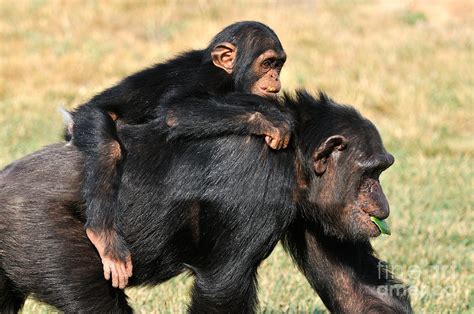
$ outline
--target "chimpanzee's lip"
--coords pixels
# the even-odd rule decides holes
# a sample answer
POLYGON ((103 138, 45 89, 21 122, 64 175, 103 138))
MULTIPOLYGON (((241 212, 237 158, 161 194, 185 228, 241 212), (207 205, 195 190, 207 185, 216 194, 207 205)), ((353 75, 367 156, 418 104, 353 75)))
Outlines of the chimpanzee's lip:
POLYGON ((263 97, 272 99, 277 97, 277 92, 268 92, 266 89, 262 88, 261 87, 259 95, 263 97))
POLYGON ((278 93, 280 90, 270 86, 266 87, 265 86, 264 90, 269 93, 278 93))
POLYGON ((374 238, 379 236, 382 234, 380 230, 376 224, 371 221, 371 216, 367 215, 364 215, 363 221, 363 225, 366 229, 367 235, 370 237, 374 238))
POLYGON ((389 226, 384 220, 372 215, 370 215, 370 219, 374 225, 378 228, 378 231, 382 234, 391 235, 391 231, 389 226))
POLYGON ((260 89, 265 93, 273 94, 277 94, 280 90, 270 86, 265 86, 267 87, 261 87, 260 89))

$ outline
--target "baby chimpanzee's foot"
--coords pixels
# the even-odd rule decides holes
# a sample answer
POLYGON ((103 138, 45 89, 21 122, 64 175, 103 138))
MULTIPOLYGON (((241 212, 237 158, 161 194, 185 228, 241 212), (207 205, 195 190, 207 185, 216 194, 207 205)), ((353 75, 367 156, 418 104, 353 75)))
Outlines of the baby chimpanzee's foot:
POLYGON ((133 269, 130 252, 124 258, 120 258, 116 251, 115 246, 110 244, 110 237, 98 234, 87 227, 86 234, 99 253, 103 266, 104 276, 106 280, 112 279, 112 287, 123 289, 128 285, 128 280, 132 275, 133 269))

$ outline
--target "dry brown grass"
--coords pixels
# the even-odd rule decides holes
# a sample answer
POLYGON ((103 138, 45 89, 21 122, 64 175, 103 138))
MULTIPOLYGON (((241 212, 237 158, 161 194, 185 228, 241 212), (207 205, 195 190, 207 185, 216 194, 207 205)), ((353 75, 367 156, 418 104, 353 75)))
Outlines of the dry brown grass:
MULTIPOLYGON (((300 1, 296 4, 282 1, 263 1, 256 4, 240 1, 219 3, 210 1, 52 1, 0 0, 0 166, 59 138, 62 124, 56 108, 60 103, 71 109, 128 74, 156 62, 160 62, 184 50, 203 47, 218 30, 234 21, 249 19, 265 22, 277 32, 289 56, 281 81, 287 89, 302 87, 312 90, 323 89, 335 99, 353 104, 378 125, 389 149, 397 157, 397 164, 382 178, 393 207, 391 222, 395 231, 392 237, 374 241, 382 257, 391 261, 402 278, 414 286, 413 303, 417 312, 469 312, 473 307, 472 281, 473 235, 473 179, 472 158, 474 154, 473 132, 474 42, 474 2, 470 1, 349 1, 300 1), (444 270, 436 271, 436 266, 444 266, 444 270)), ((324 307, 279 248, 265 263, 260 273, 260 298, 263 311, 315 311, 324 307)), ((158 288, 129 289, 132 303, 139 312, 174 312, 183 310, 190 279, 178 278, 158 288)), ((25 312, 48 312, 47 307, 28 300, 25 312)))

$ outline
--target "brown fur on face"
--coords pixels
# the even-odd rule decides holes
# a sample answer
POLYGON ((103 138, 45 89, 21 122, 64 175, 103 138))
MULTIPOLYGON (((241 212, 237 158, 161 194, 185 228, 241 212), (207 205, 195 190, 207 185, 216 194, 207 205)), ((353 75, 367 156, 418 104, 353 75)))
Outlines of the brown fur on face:
POLYGON ((354 220, 359 223, 358 224, 359 231, 366 232, 369 237, 375 237, 380 235, 380 231, 376 225, 371 221, 370 216, 374 216, 380 219, 386 219, 389 215, 389 205, 381 186, 379 180, 372 178, 364 178, 358 192, 357 199, 344 209, 343 212, 350 213, 354 220))
POLYGON ((279 78, 281 70, 286 60, 286 54, 283 52, 279 54, 275 51, 270 49, 266 51, 256 58, 252 65, 251 69, 259 79, 253 85, 251 89, 251 93, 259 95, 263 97, 271 98, 275 97, 281 88, 281 83, 279 78))
MULTIPOLYGON (((326 141, 314 149, 314 173, 310 184, 309 197, 310 203, 317 204, 317 213, 311 214, 318 216, 326 231, 341 238, 356 240, 366 240, 370 237, 375 237, 381 234, 379 229, 371 220, 371 215, 383 220, 389 216, 389 205, 378 179, 381 172, 393 164, 393 157, 385 151, 377 134, 373 134, 365 139, 373 141, 368 143, 348 139, 347 145, 339 145, 344 141, 334 141, 334 139, 345 138, 337 135, 328 137, 326 141)), ((369 129, 372 133, 375 129, 369 129)))

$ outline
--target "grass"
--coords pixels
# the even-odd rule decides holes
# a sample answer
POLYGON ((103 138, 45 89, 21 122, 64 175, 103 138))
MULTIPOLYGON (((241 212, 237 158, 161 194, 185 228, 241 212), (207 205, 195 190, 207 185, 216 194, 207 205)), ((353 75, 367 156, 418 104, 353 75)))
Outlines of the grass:
MULTIPOLYGON (((17 158, 60 139, 62 124, 57 108, 60 104, 72 109, 126 75, 188 49, 204 47, 217 31, 234 21, 248 19, 260 20, 275 29, 289 55, 282 77, 283 85, 290 90, 303 86, 310 90, 323 89, 336 100, 354 105, 378 125, 388 149, 398 161, 381 179, 393 209, 390 222, 394 235, 373 240, 381 257, 391 262, 396 273, 412 286, 412 302, 417 313, 470 313, 474 309, 473 278, 473 213, 474 97, 474 6, 472 1, 442 1, 429 4, 423 1, 326 1, 290 3, 261 1, 256 4, 241 1, 216 3, 209 1, 183 2, 107 1, 25 1, 3 0, 0 6, 0 168, 17 158)), ((260 268, 260 296, 261 312, 325 312, 324 306, 279 246, 260 268)), ((127 290, 133 307, 143 313, 184 311, 192 278, 178 277, 159 287, 127 290)), ((23 313, 46 313, 55 310, 29 299, 23 313)))

